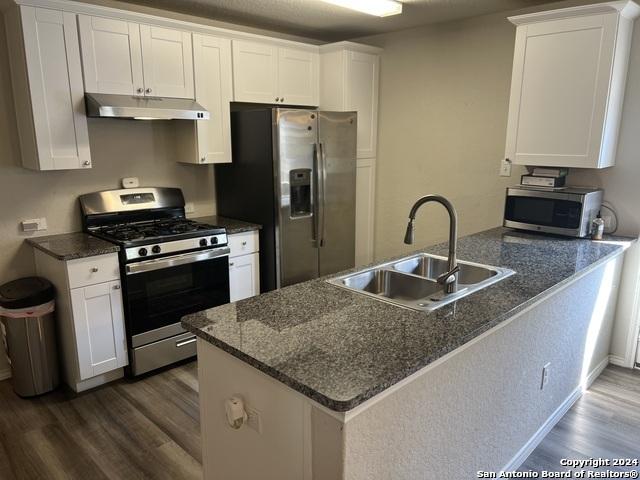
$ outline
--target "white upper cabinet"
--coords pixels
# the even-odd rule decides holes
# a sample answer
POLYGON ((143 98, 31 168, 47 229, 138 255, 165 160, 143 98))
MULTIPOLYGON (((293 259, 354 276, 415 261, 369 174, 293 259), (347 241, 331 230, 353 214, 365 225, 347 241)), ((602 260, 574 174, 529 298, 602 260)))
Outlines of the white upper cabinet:
POLYGON ((140 31, 145 89, 145 94, 154 96, 178 98, 194 98, 194 77, 191 33, 154 26, 140 25, 140 31))
POLYGON ((319 58, 317 52, 287 48, 278 48, 278 91, 281 103, 296 105, 318 105, 319 77, 319 58))
POLYGON ((98 17, 79 15, 78 19, 82 50, 85 91, 93 93, 100 93, 130 95, 142 95, 144 91, 144 83, 141 48, 139 24, 120 20, 98 17))
POLYGON ((233 63, 234 97, 236 101, 242 102, 317 106, 318 102, 319 61, 317 52, 309 50, 279 47, 271 44, 237 40, 233 40, 233 63))
POLYGON ((509 18, 517 26, 505 156, 515 164, 585 168, 604 168, 614 165, 628 63, 633 19, 640 13, 640 8, 632 2, 614 2, 545 12, 509 18))
POLYGON ((159 96, 178 98, 194 98, 193 61, 191 34, 180 30, 134 23, 122 20, 84 15, 79 15, 78 19, 82 50, 82 62, 84 71, 85 91, 95 93, 159 96))
POLYGON ((358 115, 357 140, 357 158, 376 158, 377 146, 377 126, 379 83, 379 49, 372 47, 356 45, 349 42, 344 42, 326 46, 321 48, 320 106, 322 109, 343 111, 356 111, 358 115))
POLYGON ((79 46, 75 14, 54 10, 23 6, 10 9, 5 15, 17 117, 23 164, 27 168, 38 170, 56 170, 90 168, 91 160, 85 109, 79 46))
POLYGON ((278 94, 278 68, 277 47, 269 44, 233 40, 233 65, 234 99, 241 102, 274 103, 278 94))
POLYGON ((191 122, 180 122, 176 125, 178 154, 178 160, 184 163, 206 164, 223 163, 231 163, 230 103, 233 99, 231 50, 231 41, 227 39, 205 35, 193 34, 194 69, 195 73, 195 99, 200 104, 210 113, 210 119, 191 122))

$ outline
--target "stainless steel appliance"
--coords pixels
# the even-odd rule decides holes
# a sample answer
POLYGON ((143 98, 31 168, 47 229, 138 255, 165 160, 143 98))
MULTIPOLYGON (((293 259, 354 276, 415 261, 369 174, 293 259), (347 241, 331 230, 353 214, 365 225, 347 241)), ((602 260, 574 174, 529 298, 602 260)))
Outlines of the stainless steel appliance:
POLYGON ((132 189, 106 191, 82 195, 80 200, 84 230, 91 234, 121 246, 119 254, 127 336, 130 364, 129 373, 135 376, 195 355, 195 336, 185 331, 179 323, 182 316, 229 302, 229 267, 226 229, 189 220, 185 218, 184 200, 181 190, 173 188, 138 188, 132 189))
POLYGON ((159 119, 168 120, 175 119, 198 120, 206 120, 210 118, 209 112, 196 102, 190 99, 151 97, 141 97, 126 95, 85 93, 87 116, 93 117, 148 119, 155 120, 159 119))
POLYGON ((218 214, 261 224, 260 244, 261 290, 264 292, 353 267, 355 262, 356 117, 356 112, 329 112, 295 109, 264 108, 233 112, 231 120, 233 164, 217 165, 215 174, 218 214))
POLYGON ((504 218, 504 226, 524 230, 536 231, 575 237, 584 237, 589 235, 592 221, 598 213, 602 205, 603 191, 594 188, 569 187, 557 189, 551 189, 519 186, 507 188, 504 218))

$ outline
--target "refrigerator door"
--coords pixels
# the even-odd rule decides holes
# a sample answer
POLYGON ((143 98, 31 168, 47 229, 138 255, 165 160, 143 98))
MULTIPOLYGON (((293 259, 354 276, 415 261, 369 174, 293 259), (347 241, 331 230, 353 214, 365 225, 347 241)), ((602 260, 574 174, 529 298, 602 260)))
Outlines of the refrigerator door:
POLYGON ((282 287, 318 277, 318 251, 315 225, 316 193, 315 186, 318 180, 315 175, 315 166, 317 162, 317 111, 274 109, 274 163, 278 216, 277 235, 277 265, 279 266, 278 287, 282 287))
POLYGON ((355 213, 356 191, 356 164, 357 112, 318 112, 319 177, 318 234, 320 247, 319 252, 319 275, 327 275, 355 266, 355 213))

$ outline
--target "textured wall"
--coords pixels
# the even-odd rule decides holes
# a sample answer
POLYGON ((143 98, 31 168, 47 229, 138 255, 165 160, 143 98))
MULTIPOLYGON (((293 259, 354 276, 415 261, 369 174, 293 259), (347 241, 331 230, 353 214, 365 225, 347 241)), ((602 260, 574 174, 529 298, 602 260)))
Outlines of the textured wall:
MULTIPOLYGON (((406 249, 402 242, 407 216, 412 203, 420 196, 429 193, 440 193, 452 200, 459 213, 461 234, 469 234, 499 225, 502 219, 505 187, 519 182, 520 168, 514 168, 512 178, 498 177, 499 162, 504 152, 515 28, 502 14, 481 17, 465 21, 431 26, 367 38, 363 40, 384 47, 381 64, 375 234, 375 257, 380 258, 396 254, 406 249)), ((448 217, 440 206, 429 206, 420 211, 416 224, 416 243, 426 245, 446 240, 448 217)))
POLYGON ((506 465, 510 460, 581 382, 582 377, 607 357, 615 302, 615 294, 622 260, 621 256, 599 268, 436 367, 401 389, 378 402, 348 422, 345 427, 345 478, 351 480, 395 479, 408 480, 471 479, 477 470, 498 470, 506 465), (543 391, 539 389, 542 366, 551 361, 549 382, 543 391))

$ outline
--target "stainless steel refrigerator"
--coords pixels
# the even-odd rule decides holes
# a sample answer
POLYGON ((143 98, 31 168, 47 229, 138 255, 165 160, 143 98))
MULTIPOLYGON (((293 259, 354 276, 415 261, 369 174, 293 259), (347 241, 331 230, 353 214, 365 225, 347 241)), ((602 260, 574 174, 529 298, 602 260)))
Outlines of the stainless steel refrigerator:
POLYGON ((216 166, 215 175, 217 210, 220 215, 261 224, 260 246, 261 292, 267 291, 337 272, 354 266, 355 258, 356 137, 357 114, 353 112, 332 112, 279 108, 263 108, 232 112, 231 121, 233 163, 216 166))

